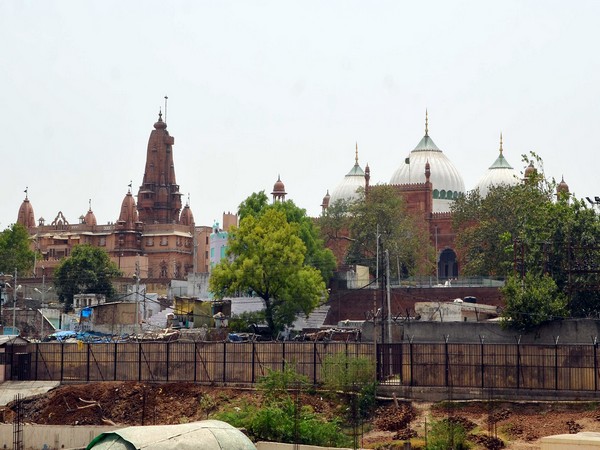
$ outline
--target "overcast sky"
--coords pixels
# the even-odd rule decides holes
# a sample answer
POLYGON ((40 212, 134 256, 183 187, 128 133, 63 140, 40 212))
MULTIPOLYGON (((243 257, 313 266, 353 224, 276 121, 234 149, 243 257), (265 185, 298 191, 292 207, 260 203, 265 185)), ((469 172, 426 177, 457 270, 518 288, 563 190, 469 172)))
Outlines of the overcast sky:
POLYGON ((104 1, 0 0, 0 100, 1 150, 0 229, 14 223, 27 186, 37 220, 42 215, 49 224, 61 210, 72 224, 87 211, 89 198, 99 223, 115 222, 130 180, 135 195, 142 181, 147 142, 165 95, 169 97, 167 115, 168 130, 175 139, 174 154, 176 176, 182 192, 189 195, 197 225, 210 225, 252 193, 263 190, 270 194, 279 173, 291 200, 315 217, 327 188, 332 191, 354 164, 354 148, 358 141, 360 166, 370 165, 372 183, 386 183, 423 136, 425 109, 429 111, 429 135, 463 175, 466 188, 471 190, 497 156, 500 132, 504 137, 504 155, 515 168, 522 171, 521 154, 534 150, 544 159, 546 175, 565 179, 577 197, 600 195, 598 169, 600 110, 600 1, 592 1, 316 1, 104 1))

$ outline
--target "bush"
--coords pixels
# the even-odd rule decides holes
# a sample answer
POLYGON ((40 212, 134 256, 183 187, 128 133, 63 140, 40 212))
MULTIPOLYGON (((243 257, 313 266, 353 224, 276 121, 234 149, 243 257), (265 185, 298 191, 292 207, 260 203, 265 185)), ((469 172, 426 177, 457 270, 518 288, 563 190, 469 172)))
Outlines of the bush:
POLYGON ((445 420, 433 421, 431 424, 431 429, 427 436, 427 450, 446 450, 450 449, 457 450, 462 450, 470 448, 467 443, 467 434, 463 426, 451 420, 443 419, 445 420))

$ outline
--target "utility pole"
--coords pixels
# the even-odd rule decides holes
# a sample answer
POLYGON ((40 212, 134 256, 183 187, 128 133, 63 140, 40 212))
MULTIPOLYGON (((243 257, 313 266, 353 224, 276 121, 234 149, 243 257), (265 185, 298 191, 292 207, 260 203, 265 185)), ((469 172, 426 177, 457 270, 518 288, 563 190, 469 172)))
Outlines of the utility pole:
POLYGON ((390 273, 389 252, 386 248, 385 252, 386 262, 386 276, 387 298, 387 315, 388 337, 388 342, 392 344, 392 330, 391 326, 392 324, 391 301, 390 273))
MULTIPOLYGON (((139 316, 140 316, 139 294, 139 282, 140 276, 139 261, 136 261, 135 277, 136 285, 136 308, 138 321, 140 329, 140 334, 143 330, 142 329, 142 321, 139 316)), ((145 301, 144 303, 144 318, 146 313, 145 310, 145 301)))
POLYGON ((377 223, 376 230, 376 281, 376 286, 375 284, 376 290, 379 286, 379 240, 380 236, 379 231, 379 226, 377 223))

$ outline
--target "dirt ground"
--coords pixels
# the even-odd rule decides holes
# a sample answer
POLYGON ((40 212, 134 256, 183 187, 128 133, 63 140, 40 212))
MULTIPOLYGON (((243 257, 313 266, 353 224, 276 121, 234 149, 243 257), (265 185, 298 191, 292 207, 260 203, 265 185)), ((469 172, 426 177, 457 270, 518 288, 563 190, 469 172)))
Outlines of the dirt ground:
MULTIPOLYGON (((460 423, 473 437, 471 441, 473 448, 501 448, 493 437, 501 439, 507 449, 540 449, 539 439, 543 436, 584 431, 600 432, 600 403, 495 403, 470 402, 454 404, 449 408, 442 404, 420 403, 397 403, 386 401, 381 403, 371 420, 362 426, 359 439, 361 446, 371 448, 391 448, 393 442, 399 443, 417 436, 422 438, 433 420, 449 420, 460 423)), ((217 411, 238 408, 248 403, 258 403, 262 400, 256 391, 204 386, 190 383, 155 384, 128 382, 107 382, 62 386, 50 391, 46 394, 24 400, 22 406, 23 422, 41 424, 89 425, 114 424, 118 425, 173 424, 206 419, 217 411)), ((331 417, 340 406, 326 396, 318 393, 313 395, 303 394, 300 401, 304 405, 310 405, 315 411, 331 417)), ((12 422, 14 404, 0 410, 2 422, 12 422)))

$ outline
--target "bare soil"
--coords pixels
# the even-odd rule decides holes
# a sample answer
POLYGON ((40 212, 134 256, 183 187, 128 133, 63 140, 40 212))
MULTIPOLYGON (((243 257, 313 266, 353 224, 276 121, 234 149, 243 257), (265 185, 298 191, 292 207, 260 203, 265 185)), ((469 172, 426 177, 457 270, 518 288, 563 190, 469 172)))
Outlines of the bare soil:
MULTIPOLYGON (((509 449, 540 449, 539 439, 544 436, 585 431, 600 432, 600 403, 537 403, 471 402, 447 404, 415 403, 397 403, 385 401, 381 403, 367 424, 361 425, 359 443, 366 448, 401 448, 403 441, 412 439, 416 447, 423 439, 433 420, 449 420, 461 424, 471 436, 472 448, 489 449, 501 448, 501 442, 509 449)), ((242 407, 246 404, 261 404, 261 395, 255 391, 229 388, 204 386, 191 383, 154 384, 131 382, 106 382, 61 386, 45 394, 23 400, 22 406, 23 420, 28 423, 62 425, 129 425, 174 424, 202 420, 213 416, 215 412, 242 407)), ((304 405, 310 405, 314 411, 331 417, 347 408, 331 396, 317 393, 311 395, 303 393, 299 401, 304 405)), ((0 410, 0 420, 12 423, 14 405, 10 404, 0 410)))

